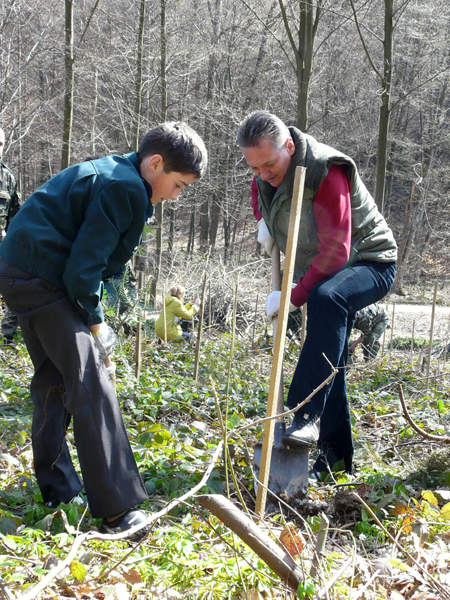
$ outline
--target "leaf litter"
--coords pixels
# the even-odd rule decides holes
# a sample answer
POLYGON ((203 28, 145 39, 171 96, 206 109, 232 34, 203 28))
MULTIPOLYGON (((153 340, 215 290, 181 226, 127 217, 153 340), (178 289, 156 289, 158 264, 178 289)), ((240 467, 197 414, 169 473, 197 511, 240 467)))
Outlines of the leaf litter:
MULTIPOLYGON (((418 353, 385 348, 384 355, 367 365, 360 357, 348 373, 355 438, 355 473, 352 478, 338 471, 309 487, 307 498, 291 506, 272 506, 265 523, 305 571, 305 586, 295 595, 275 577, 268 567, 217 519, 205 513, 193 502, 180 506, 154 528, 146 542, 135 550, 123 542, 91 541, 38 598, 72 598, 323 598, 439 600, 450 596, 450 447, 425 439, 412 430, 402 412, 396 387, 401 382, 412 418, 430 434, 449 435, 449 378, 446 366, 433 364, 432 379, 425 378, 418 353), (322 513, 331 521, 315 578, 310 578, 322 513), (353 493, 364 501, 376 517, 376 521, 353 493)), ((195 485, 222 435, 208 378, 212 373, 228 428, 234 430, 264 415, 271 361, 270 351, 260 341, 266 334, 259 329, 256 354, 250 351, 248 338, 236 341, 230 381, 227 369, 230 341, 227 334, 206 335, 201 353, 199 382, 192 381, 194 351, 192 345, 170 345, 160 348, 149 335, 144 346, 144 367, 139 385, 130 374, 133 338, 124 336, 117 362, 118 392, 129 434, 149 495, 147 510, 154 511, 195 485)), ((18 598, 67 556, 76 534, 94 529, 100 524, 79 506, 63 505, 52 511, 44 506, 34 479, 30 441, 31 407, 27 387, 32 368, 21 340, 12 349, 2 352, 0 432, 0 549, 1 597, 18 598)), ((236 477, 232 481, 223 461, 218 462, 204 491, 211 493, 228 493, 237 500, 236 482, 248 509, 254 508, 251 446, 263 434, 261 425, 230 441, 229 450, 236 477)), ((293 373, 299 345, 289 343, 286 352, 286 374, 293 373)))

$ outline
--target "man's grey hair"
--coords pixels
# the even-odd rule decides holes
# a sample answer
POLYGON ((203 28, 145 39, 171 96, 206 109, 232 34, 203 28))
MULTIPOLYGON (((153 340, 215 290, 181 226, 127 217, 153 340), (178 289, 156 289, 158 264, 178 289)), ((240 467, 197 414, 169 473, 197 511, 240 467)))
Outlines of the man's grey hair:
POLYGON ((246 116, 240 124, 238 130, 237 138, 238 144, 241 148, 253 147, 259 145, 262 138, 266 137, 274 149, 279 150, 282 148, 287 139, 291 136, 288 128, 277 116, 267 111, 259 110, 261 111, 255 111, 246 116))

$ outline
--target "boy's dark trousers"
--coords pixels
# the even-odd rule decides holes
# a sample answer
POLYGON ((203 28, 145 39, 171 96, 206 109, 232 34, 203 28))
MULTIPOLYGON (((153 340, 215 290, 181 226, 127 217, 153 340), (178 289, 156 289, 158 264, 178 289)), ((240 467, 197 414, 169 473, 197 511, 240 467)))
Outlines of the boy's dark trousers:
POLYGON ((65 438, 66 428, 72 416, 75 442, 91 513, 94 518, 112 516, 138 505, 148 497, 138 471, 123 422, 115 391, 94 343, 89 330, 64 289, 11 266, 0 258, 0 291, 6 302, 18 316, 24 339, 35 369, 30 388, 34 406, 32 430, 32 441, 35 471, 44 502, 67 502, 80 492, 83 486, 73 466, 65 438))

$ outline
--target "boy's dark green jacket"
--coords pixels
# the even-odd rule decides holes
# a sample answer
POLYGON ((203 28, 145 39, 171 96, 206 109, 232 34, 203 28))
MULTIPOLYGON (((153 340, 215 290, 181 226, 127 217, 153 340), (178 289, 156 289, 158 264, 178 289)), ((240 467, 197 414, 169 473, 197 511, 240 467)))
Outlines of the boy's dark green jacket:
POLYGON ((74 165, 58 173, 30 196, 11 222, 6 236, 0 247, 0 256, 9 264, 48 281, 59 287, 65 287, 70 298, 90 326, 104 321, 101 299, 103 287, 102 278, 118 271, 131 257, 139 245, 144 226, 153 213, 151 186, 141 177, 137 153, 132 153, 124 156, 115 155, 74 165))

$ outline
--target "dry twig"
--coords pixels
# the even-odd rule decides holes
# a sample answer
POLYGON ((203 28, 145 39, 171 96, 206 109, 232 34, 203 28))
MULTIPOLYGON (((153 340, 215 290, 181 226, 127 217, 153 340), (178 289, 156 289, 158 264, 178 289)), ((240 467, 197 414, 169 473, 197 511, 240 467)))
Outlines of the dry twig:
POLYGON ((416 424, 410 415, 406 406, 402 387, 400 383, 398 383, 399 396, 402 406, 403 411, 406 418, 415 431, 417 432, 425 438, 430 440, 435 441, 441 442, 446 444, 450 444, 450 437, 446 436, 439 436, 427 433, 416 424))
POLYGON ((79 548, 84 542, 96 539, 109 540, 114 541, 126 538, 132 533, 136 532, 153 523, 170 512, 175 507, 197 493, 206 483, 213 469, 218 458, 222 452, 223 442, 220 441, 200 482, 190 490, 180 497, 172 500, 160 511, 149 516, 147 520, 140 524, 121 534, 109 535, 91 531, 76 537, 68 554, 65 560, 53 569, 36 585, 28 589, 26 593, 19 597, 17 600, 34 600, 62 571, 68 567, 76 555, 79 548))

